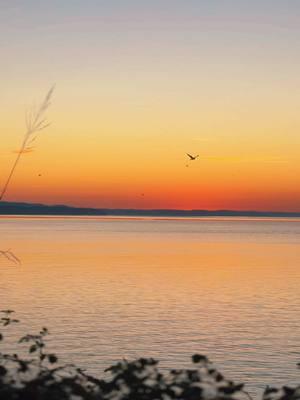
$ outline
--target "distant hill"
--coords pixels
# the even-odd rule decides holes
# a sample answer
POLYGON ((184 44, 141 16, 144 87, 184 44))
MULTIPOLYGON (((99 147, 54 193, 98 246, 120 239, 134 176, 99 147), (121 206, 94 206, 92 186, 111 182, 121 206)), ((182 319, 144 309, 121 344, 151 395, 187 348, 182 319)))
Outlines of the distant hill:
POLYGON ((165 217, 195 217, 218 216, 263 217, 300 217, 300 212, 278 212, 256 211, 245 211, 223 210, 185 210, 163 209, 106 209, 73 207, 64 205, 51 205, 11 202, 0 202, 0 215, 55 215, 78 216, 136 216, 165 217))

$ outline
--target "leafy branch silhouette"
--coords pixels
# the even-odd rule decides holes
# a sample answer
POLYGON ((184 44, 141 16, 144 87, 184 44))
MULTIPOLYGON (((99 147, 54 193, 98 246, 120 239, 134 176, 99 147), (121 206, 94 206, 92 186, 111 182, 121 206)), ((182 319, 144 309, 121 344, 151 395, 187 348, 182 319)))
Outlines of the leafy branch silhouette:
MULTIPOLYGON (((4 335, 0 332, 0 398, 7 400, 125 400, 252 400, 251 396, 245 389, 243 383, 236 383, 225 378, 204 355, 197 354, 193 355, 191 368, 164 370, 160 369, 157 361, 151 358, 142 358, 131 361, 125 359, 107 368, 105 378, 101 379, 90 375, 80 368, 72 364, 61 364, 56 354, 47 351, 46 340, 49 331, 45 327, 38 333, 24 336, 18 341, 22 346, 21 356, 15 351, 11 353, 1 352, 2 344, 5 339, 4 335), (28 349, 28 356, 24 352, 24 344, 28 349)), ((300 385, 297 386, 285 386, 278 388, 267 386, 260 400, 300 400, 300 385)), ((0 315, 0 328, 10 328, 10 325, 20 322, 14 316, 12 310, 1 310, 0 315)))

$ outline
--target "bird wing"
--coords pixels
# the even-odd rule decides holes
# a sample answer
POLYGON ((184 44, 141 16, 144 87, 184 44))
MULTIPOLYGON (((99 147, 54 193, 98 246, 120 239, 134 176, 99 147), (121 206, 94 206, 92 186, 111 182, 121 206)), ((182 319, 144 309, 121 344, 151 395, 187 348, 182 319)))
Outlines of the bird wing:
POLYGON ((186 153, 190 158, 191 159, 195 158, 191 155, 187 153, 186 153))

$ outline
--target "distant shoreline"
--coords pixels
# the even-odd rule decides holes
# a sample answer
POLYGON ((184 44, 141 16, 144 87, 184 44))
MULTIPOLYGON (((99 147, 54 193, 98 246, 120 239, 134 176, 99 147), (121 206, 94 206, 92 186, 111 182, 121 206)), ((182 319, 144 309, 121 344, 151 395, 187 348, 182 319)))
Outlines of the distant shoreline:
POLYGON ((29 203, 7 202, 0 202, 0 216, 55 216, 59 217, 78 216, 87 217, 91 216, 108 217, 143 217, 166 218, 186 218, 209 217, 244 217, 287 218, 300 218, 300 212, 287 212, 257 211, 247 210, 243 211, 233 210, 186 210, 164 209, 123 209, 93 208, 84 208, 61 205, 49 205, 29 203))

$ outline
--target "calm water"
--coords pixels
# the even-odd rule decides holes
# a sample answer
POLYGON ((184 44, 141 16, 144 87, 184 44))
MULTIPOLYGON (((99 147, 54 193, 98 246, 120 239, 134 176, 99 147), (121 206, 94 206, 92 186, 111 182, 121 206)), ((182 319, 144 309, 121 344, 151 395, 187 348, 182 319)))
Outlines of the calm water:
POLYGON ((195 220, 108 219, 44 218, 1 218, 0 223, 0 249, 11 248, 22 260, 22 266, 17 267, 0 258, 0 308, 14 308, 23 322, 17 329, 22 333, 48 326, 52 334, 49 343, 63 360, 74 362, 100 376, 104 368, 122 357, 132 358, 146 356, 159 358, 164 366, 180 367, 189 365, 189 356, 196 352, 207 354, 227 376, 238 381, 249 382, 250 388, 255 391, 267 384, 297 383, 300 377, 295 365, 300 359, 300 220, 199 219, 195 220))

